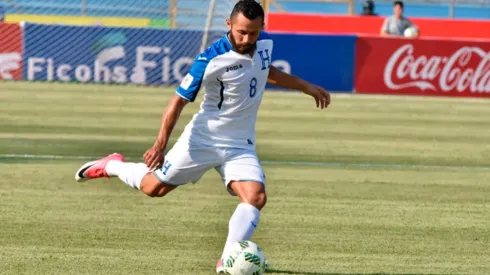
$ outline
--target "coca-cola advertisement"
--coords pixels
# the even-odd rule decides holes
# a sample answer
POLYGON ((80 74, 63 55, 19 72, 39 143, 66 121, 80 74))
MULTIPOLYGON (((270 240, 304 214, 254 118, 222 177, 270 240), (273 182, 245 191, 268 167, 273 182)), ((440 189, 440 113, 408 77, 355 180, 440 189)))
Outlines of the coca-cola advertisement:
POLYGON ((357 93, 368 93, 408 95, 453 96, 480 97, 490 97, 490 41, 474 41, 422 39, 387 38, 379 37, 358 37, 356 52, 356 79, 355 88, 357 93))

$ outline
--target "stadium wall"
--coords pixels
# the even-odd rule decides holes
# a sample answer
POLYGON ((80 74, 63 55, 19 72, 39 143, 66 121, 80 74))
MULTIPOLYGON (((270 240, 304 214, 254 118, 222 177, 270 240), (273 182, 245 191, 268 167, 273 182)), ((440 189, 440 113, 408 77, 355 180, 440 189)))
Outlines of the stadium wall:
MULTIPOLYGON (((275 43, 272 57, 273 65, 325 87, 334 92, 378 93, 400 95, 462 96, 479 97, 490 97, 490 40, 450 40, 438 38, 410 39, 372 36, 291 34, 271 33, 275 43)), ((0 24, 0 33, 4 34, 0 39, 0 79, 7 80, 47 81, 86 83, 158 85, 177 85, 183 78, 199 51, 203 35, 201 31, 136 28, 122 28, 25 24, 23 28, 16 24, 0 24)))

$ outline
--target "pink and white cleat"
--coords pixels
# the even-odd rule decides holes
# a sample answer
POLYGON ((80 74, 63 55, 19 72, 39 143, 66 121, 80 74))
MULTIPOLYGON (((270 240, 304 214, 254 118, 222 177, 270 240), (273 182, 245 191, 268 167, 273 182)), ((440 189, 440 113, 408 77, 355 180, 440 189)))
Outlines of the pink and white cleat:
POLYGON ((222 259, 220 259, 217 264, 216 267, 216 273, 219 274, 226 274, 225 269, 223 265, 223 263, 222 259))
POLYGON ((102 177, 110 178, 105 169, 106 166, 109 161, 114 160, 124 162, 124 158, 120 153, 115 153, 108 156, 98 160, 85 163, 76 173, 75 176, 76 181, 83 182, 91 179, 104 178, 102 177))

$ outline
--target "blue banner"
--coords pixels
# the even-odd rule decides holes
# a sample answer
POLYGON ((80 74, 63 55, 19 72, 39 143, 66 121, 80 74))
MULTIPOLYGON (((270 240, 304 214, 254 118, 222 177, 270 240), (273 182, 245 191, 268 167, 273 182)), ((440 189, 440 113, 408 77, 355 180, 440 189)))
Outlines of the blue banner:
MULTIPOLYGON (((25 80, 75 82, 118 83, 131 83, 149 85, 176 85, 183 79, 200 49, 203 35, 202 31, 129 28, 87 27, 27 24, 24 29, 24 61, 23 76, 25 80)), ((276 34, 271 34, 274 41, 272 64, 287 72, 295 74, 307 80, 333 91, 351 92, 353 87, 355 36, 335 36, 276 34)), ((213 33, 209 37, 217 38, 221 35, 213 33)))
POLYGON ((24 30, 25 48, 24 79, 31 80, 71 82, 128 83, 155 85, 174 85, 183 79, 199 50, 202 37, 202 31, 176 30, 171 31, 154 29, 90 27, 60 26, 27 24, 24 30))
POLYGON ((330 91, 341 92, 352 92, 354 85, 355 52, 356 36, 324 35, 279 34, 272 34, 274 42, 273 55, 273 60, 277 60, 275 65, 279 67, 278 60, 282 60, 286 61, 285 65, 289 67, 285 71, 292 73, 306 80, 323 87, 330 91))

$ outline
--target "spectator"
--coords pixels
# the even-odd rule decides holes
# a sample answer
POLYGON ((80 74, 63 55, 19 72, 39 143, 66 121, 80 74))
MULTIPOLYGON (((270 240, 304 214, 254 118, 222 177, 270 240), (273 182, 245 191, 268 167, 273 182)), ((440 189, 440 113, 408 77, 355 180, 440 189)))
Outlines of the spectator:
POLYGON ((376 13, 374 13, 375 4, 374 6, 374 1, 370 0, 368 0, 364 2, 363 6, 363 10, 362 15, 378 16, 377 15, 376 13))
MULTIPOLYGON (((383 25, 381 29, 381 35, 386 36, 403 36, 406 29, 411 27, 415 27, 412 22, 403 16, 403 12, 404 6, 403 2, 398 0, 394 2, 393 12, 395 13, 393 15, 386 18, 383 25)), ((417 35, 418 37, 418 30, 417 35)))

